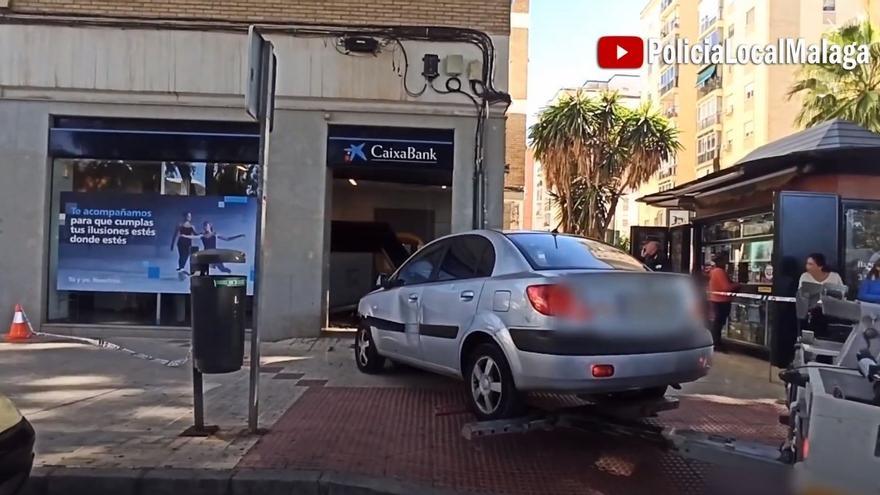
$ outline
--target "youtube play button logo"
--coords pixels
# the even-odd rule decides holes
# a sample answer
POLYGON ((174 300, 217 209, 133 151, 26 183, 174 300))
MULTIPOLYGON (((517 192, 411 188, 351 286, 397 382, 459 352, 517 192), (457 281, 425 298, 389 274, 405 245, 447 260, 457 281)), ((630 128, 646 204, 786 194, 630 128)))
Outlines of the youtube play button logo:
POLYGON ((633 36, 604 36, 599 38, 597 46, 597 58, 599 67, 605 69, 638 69, 643 65, 644 59, 644 42, 641 37, 633 36))

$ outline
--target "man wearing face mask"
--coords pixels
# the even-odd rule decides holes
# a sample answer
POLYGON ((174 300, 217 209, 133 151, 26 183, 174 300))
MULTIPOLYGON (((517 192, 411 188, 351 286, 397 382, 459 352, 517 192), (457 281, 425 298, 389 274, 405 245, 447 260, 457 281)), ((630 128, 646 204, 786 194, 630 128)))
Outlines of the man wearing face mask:
POLYGON ((670 271, 670 264, 668 259, 663 254, 660 241, 657 239, 652 237, 647 239, 642 248, 641 255, 641 260, 647 267, 653 271, 664 272, 670 271))

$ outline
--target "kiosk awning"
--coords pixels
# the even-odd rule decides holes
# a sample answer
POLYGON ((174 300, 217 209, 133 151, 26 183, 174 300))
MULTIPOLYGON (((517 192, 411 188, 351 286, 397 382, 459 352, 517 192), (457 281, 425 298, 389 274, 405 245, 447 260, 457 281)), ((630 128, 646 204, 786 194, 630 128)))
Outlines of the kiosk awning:
POLYGON ((788 173, 806 173, 829 167, 839 172, 873 173, 880 174, 880 134, 872 132, 850 121, 835 119, 777 140, 757 148, 730 167, 666 191, 656 193, 641 197, 638 201, 657 207, 693 209, 692 203, 696 196, 731 188, 788 173))

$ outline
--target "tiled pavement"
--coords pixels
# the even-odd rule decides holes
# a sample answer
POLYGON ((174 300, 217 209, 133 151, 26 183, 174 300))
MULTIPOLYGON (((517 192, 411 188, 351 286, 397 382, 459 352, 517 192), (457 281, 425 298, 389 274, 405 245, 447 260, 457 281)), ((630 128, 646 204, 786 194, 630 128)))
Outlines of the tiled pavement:
MULTIPOLYGON (((467 440, 461 435, 462 426, 474 418, 465 411, 463 394, 458 387, 428 389, 325 387, 309 389, 244 458, 239 466, 251 468, 304 469, 353 472, 357 474, 412 480, 438 487, 477 492, 513 494, 642 494, 646 491, 673 494, 706 493, 716 477, 726 474, 700 462, 690 461, 638 439, 623 439, 598 433, 555 431, 467 440)), ((666 426, 685 426, 705 432, 756 438, 771 442, 780 441, 784 431, 776 422, 778 407, 766 404, 722 404, 703 398, 683 397, 680 410, 663 413, 657 421, 666 426)), ((764 479, 749 491, 769 487, 764 479)))
MULTIPOLYGON (((177 437, 191 422, 191 389, 189 368, 168 368, 119 353, 65 342, 48 342, 20 345, 0 344, 0 387, 23 408, 39 432, 37 464, 94 467, 163 467, 230 469, 236 467, 315 469, 404 479, 462 490, 504 493, 641 493, 649 486, 658 493, 722 493, 714 481, 730 474, 633 440, 617 439, 594 433, 551 432, 467 441, 460 434, 461 426, 469 420, 457 383, 403 367, 379 376, 362 375, 355 369, 349 338, 299 339, 263 346, 261 424, 271 431, 260 439, 242 433, 246 420, 247 371, 206 378, 207 420, 222 427, 220 436, 206 439, 177 437)), ((782 431, 776 424, 778 384, 768 382, 767 363, 739 356, 719 356, 716 368, 704 381, 684 387, 681 409, 661 414, 662 424, 777 442, 782 431)), ((167 359, 180 359, 186 352, 186 342, 169 340, 113 339, 114 343, 167 359)), ((742 488, 743 477, 739 474, 736 486, 742 488)))

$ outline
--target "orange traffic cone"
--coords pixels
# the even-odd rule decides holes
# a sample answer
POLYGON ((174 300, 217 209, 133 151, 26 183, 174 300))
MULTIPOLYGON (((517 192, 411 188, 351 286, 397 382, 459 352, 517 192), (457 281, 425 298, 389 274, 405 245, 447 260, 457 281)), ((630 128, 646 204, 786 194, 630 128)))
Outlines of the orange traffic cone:
POLYGON ((33 335, 30 326, 27 322, 22 308, 20 304, 17 304, 15 308, 15 313, 9 331, 5 339, 8 342, 20 342, 30 339, 33 335))

